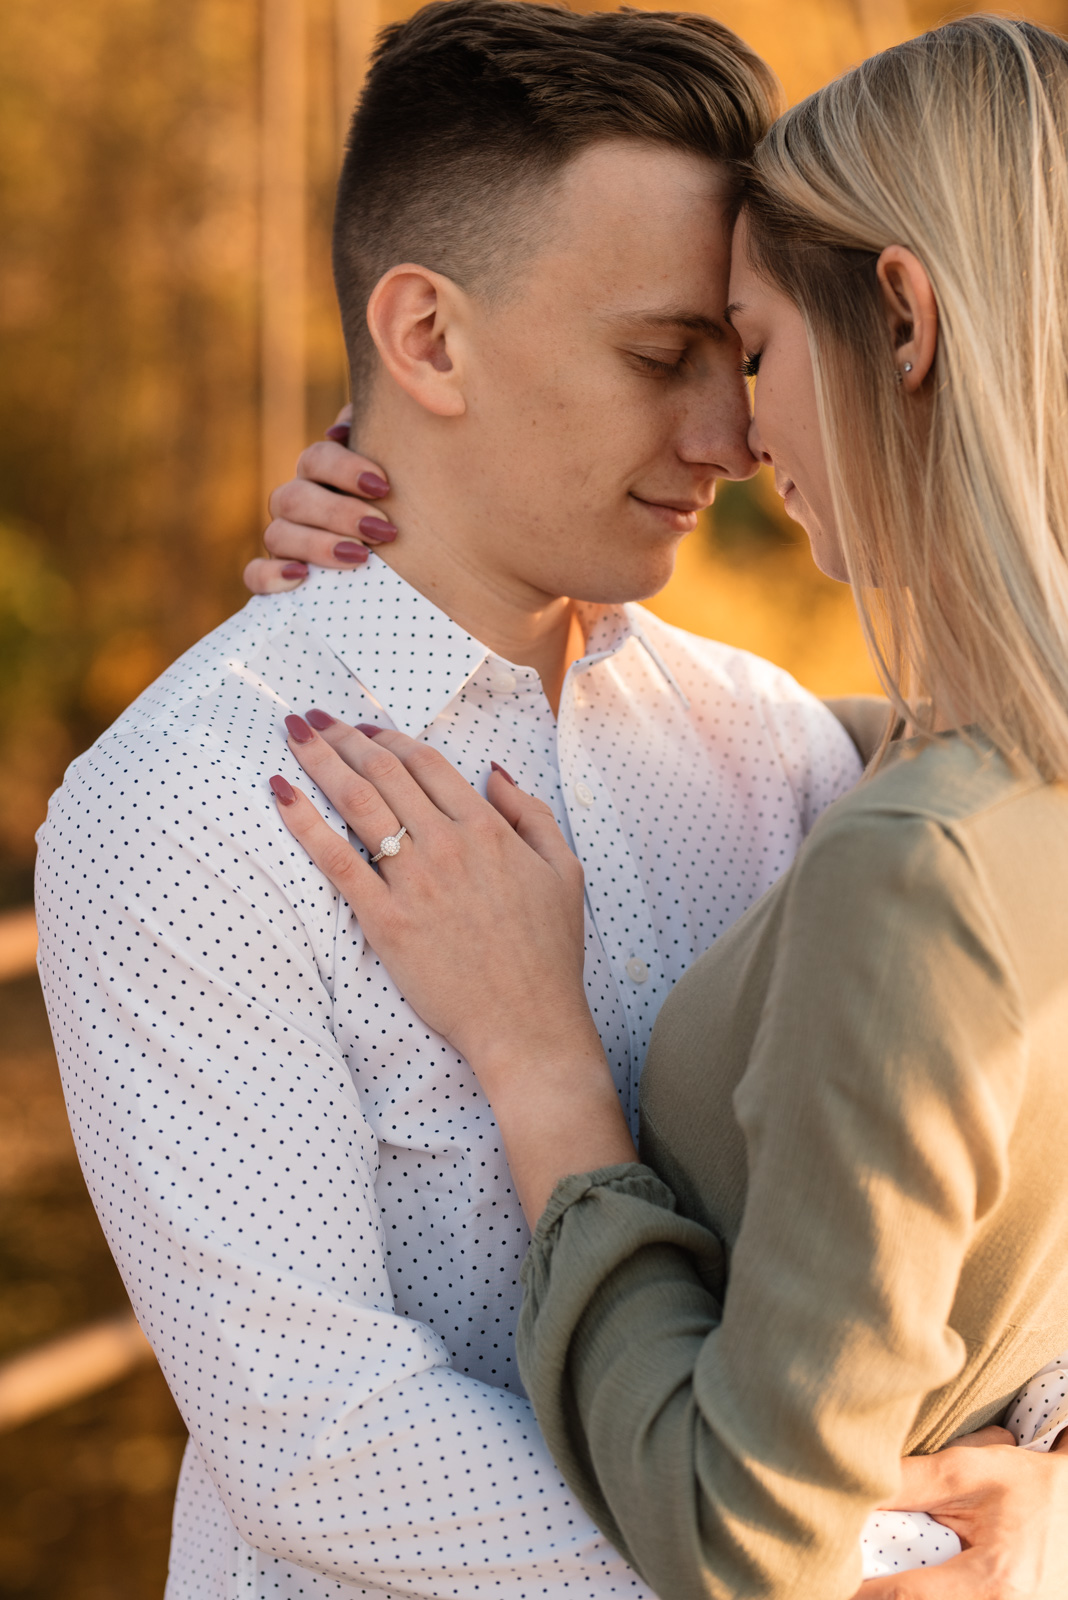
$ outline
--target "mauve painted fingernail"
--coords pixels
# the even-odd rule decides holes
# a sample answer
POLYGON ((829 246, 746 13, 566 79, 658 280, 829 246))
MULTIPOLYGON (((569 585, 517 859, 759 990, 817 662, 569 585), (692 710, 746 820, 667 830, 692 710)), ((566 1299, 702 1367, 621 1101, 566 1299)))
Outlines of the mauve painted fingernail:
POLYGON ((360 519, 358 526, 362 535, 376 542, 388 542, 394 539, 399 531, 397 527, 387 520, 371 516, 366 516, 360 519))
POLYGON ((281 574, 283 578, 291 580, 307 578, 308 568, 304 563, 294 561, 286 564, 282 569, 281 574))
POLYGON ((304 719, 296 715, 286 715, 285 724, 290 737, 297 743, 302 744, 311 741, 315 736, 304 719))
POLYGON ((270 778, 269 785, 279 802, 283 805, 290 805, 295 801, 296 795, 294 790, 286 780, 278 774, 270 778))
POLYGON ((376 725, 364 724, 356 724, 357 729, 367 737, 372 738, 384 730, 376 725))
POLYGON ((503 777, 513 786, 517 786, 516 781, 502 766, 494 761, 490 761, 492 770, 498 773, 503 777))
POLYGON ((316 730, 321 731, 335 724, 336 719, 318 708, 313 708, 306 713, 306 720, 316 730))
POLYGON ((363 566, 371 552, 364 546, 353 539, 340 539, 334 547, 334 554, 340 562, 349 562, 349 566, 363 566))
POLYGON ((362 472, 357 479, 357 487, 361 495, 373 499, 386 497, 390 492, 390 486, 387 480, 372 472, 362 472))
POLYGON ((338 542, 334 547, 333 553, 336 559, 349 564, 363 564, 368 558, 369 551, 363 546, 353 541, 345 540, 338 542))
POLYGON ((336 423, 325 430, 325 437, 333 441, 348 445, 350 436, 350 425, 341 423, 336 423))

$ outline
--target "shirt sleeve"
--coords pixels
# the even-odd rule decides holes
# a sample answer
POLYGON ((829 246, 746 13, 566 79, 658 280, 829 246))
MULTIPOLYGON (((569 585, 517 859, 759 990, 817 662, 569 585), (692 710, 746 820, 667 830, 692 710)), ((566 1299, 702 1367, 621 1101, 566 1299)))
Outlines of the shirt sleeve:
POLYGON ((859 1543, 865 1516, 899 1486, 899 1459, 922 1400, 960 1372, 965 1347, 948 1322, 964 1255, 978 1220, 992 1212, 1007 1180, 1007 1146, 1023 1072, 1019 1002, 981 895, 960 849, 933 824, 909 819, 838 827, 809 843, 788 886, 771 982, 749 1063, 733 1101, 747 1144, 750 1187, 726 1282, 721 1246, 713 1234, 677 1214, 672 1194, 647 1167, 616 1168, 563 1181, 539 1224, 525 1268, 526 1299, 518 1339, 521 1369, 546 1438, 584 1504, 659 1594, 680 1600, 789 1595, 792 1600, 848 1600, 861 1582, 859 1543))
POLYGON ((196 750, 128 733, 108 736, 72 768, 39 837, 40 967, 74 1134, 88 1186, 134 1306, 237 1534, 259 1551, 356 1585, 419 1596, 646 1597, 644 1586, 583 1513, 559 1477, 525 1400, 454 1371, 437 1334, 394 1310, 375 1195, 377 1145, 332 1032, 329 917, 319 917, 323 880, 293 849, 268 804, 196 750))

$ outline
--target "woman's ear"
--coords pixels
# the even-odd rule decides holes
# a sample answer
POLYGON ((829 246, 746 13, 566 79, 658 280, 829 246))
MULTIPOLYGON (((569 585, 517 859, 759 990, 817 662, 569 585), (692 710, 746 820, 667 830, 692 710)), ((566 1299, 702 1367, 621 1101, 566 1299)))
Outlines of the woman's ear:
POLYGON ((458 332, 463 320, 464 293, 449 279, 419 265, 403 264, 390 269, 377 283, 367 305, 367 324, 382 362, 397 385, 432 414, 444 417, 461 416, 466 409, 458 349, 462 342, 458 332))
POLYGON ((877 264, 877 273, 893 343, 899 378, 906 391, 915 392, 927 377, 933 364, 938 339, 938 312, 934 292, 926 270, 917 256, 903 246, 892 245, 882 251, 877 264))

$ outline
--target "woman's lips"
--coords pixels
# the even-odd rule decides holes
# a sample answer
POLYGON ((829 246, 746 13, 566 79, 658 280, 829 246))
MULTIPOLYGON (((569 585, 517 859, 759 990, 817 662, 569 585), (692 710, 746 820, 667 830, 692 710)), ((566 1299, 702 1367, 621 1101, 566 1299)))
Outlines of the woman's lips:
POLYGON ((662 523, 675 533, 687 533, 696 528, 700 511, 704 508, 703 504, 694 505, 693 502, 672 502, 647 499, 632 493, 631 497, 640 505, 655 514, 662 523))

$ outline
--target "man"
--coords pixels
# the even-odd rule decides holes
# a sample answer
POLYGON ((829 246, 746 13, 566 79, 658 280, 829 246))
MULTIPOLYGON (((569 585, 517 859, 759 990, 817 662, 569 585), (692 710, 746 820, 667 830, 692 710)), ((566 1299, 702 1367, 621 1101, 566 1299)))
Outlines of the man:
POLYGON ((629 1110, 656 1008, 683 968, 781 872, 819 811, 856 779, 860 763, 837 721, 779 671, 742 654, 682 636, 619 603, 657 588, 717 478, 752 472, 737 352, 719 317, 726 264, 725 163, 745 154, 771 112, 767 70, 727 31, 701 19, 609 14, 582 17, 494 0, 455 0, 388 31, 357 117, 339 193, 335 261, 362 439, 387 462, 402 540, 360 574, 320 574, 301 592, 255 601, 168 671, 71 770, 40 837, 42 971, 83 1168, 125 1280, 191 1431, 176 1508, 169 1597, 408 1594, 600 1597, 647 1592, 569 1497, 539 1438, 515 1372, 511 1345, 526 1234, 488 1107, 470 1071, 404 1004, 348 913, 279 824, 266 779, 285 761, 282 718, 318 705, 352 722, 392 723, 438 746, 476 783, 494 758, 550 803, 584 859, 589 887, 587 982, 621 1095, 629 1110))

